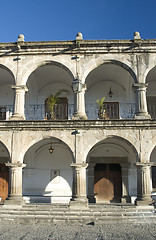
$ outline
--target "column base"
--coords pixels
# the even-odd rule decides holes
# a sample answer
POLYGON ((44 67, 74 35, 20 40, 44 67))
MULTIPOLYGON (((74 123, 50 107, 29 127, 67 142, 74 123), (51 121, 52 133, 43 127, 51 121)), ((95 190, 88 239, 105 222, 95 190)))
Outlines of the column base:
POLYGON ((130 196, 124 196, 121 198, 121 202, 122 204, 131 203, 131 199, 130 196))
POLYGON ((154 204, 155 201, 150 197, 139 197, 135 200, 135 204, 138 206, 148 206, 154 204))
POLYGON ((26 120, 25 116, 23 115, 13 114, 10 118, 9 120, 26 120))
POLYGON ((137 116, 137 113, 134 117, 134 119, 151 119, 151 115, 147 113, 148 114, 143 113, 142 114, 138 114, 137 116))
POLYGON ((76 113, 72 116, 72 120, 87 120, 89 118, 85 115, 87 114, 80 114, 76 113))
POLYGON ((96 200, 94 196, 90 195, 87 196, 89 203, 96 203, 96 200))
POLYGON ((9 205, 14 206, 12 205, 17 206, 21 206, 25 204, 24 200, 22 196, 11 196, 7 198, 4 202, 4 206, 8 206, 9 205))
POLYGON ((70 201, 69 206, 70 204, 70 208, 88 208, 88 199, 86 198, 72 198, 70 201))

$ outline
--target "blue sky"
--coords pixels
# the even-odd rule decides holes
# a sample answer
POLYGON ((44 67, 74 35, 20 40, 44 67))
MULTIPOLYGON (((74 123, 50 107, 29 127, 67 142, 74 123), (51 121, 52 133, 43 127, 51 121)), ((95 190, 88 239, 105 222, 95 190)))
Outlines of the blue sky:
POLYGON ((123 0, 67 0, 55 0, 57 1, 49 0, 24 0, 26 1, 18 0, 6 0, 1 2, 0 7, 0 42, 15 42, 19 34, 21 33, 25 35, 25 41, 40 41, 63 40, 74 40, 77 32, 82 32, 84 39, 132 39, 134 31, 139 31, 143 39, 152 38, 156 38, 156 0, 133 0, 129 1, 123 0))

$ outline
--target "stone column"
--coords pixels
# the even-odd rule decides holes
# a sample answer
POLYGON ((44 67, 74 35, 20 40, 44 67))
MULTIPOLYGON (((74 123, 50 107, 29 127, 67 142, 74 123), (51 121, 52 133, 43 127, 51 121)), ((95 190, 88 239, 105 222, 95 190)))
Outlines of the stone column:
POLYGON ((86 206, 87 208, 88 200, 86 194, 86 169, 88 165, 87 163, 72 163, 71 166, 73 169, 73 185, 72 194, 72 198, 70 202, 70 206, 73 207, 73 206, 78 207, 86 206))
POLYGON ((8 166, 10 171, 10 189, 8 198, 5 201, 5 205, 21 205, 25 202, 23 202, 22 191, 22 167, 23 169, 26 165, 27 164, 17 163, 6 163, 6 166, 8 166))
POLYGON ((77 119, 75 120, 82 119, 87 119, 87 117, 85 111, 85 95, 86 85, 81 83, 81 81, 79 79, 75 79, 73 82, 74 99, 74 113, 72 119, 77 119))
POLYGON ((122 193, 121 202, 124 203, 129 203, 130 201, 129 191, 128 182, 128 176, 130 163, 121 163, 120 166, 121 164, 122 172, 122 193))
POLYGON ((153 201, 153 199, 151 197, 151 166, 154 164, 148 162, 144 163, 138 162, 137 164, 136 162, 137 170, 137 195, 136 204, 139 205, 148 205, 152 203, 153 201))
POLYGON ((146 90, 148 85, 143 83, 137 83, 133 85, 134 93, 135 91, 136 103, 136 110, 135 119, 150 119, 151 117, 148 113, 147 107, 146 90))
POLYGON ((87 169, 88 175, 88 199, 90 203, 95 203, 96 201, 94 195, 94 168, 96 164, 94 163, 89 163, 89 165, 87 169))
POLYGON ((12 116, 10 120, 25 120, 25 92, 29 91, 28 90, 26 86, 19 86, 13 85, 12 88, 14 91, 14 111, 12 116))

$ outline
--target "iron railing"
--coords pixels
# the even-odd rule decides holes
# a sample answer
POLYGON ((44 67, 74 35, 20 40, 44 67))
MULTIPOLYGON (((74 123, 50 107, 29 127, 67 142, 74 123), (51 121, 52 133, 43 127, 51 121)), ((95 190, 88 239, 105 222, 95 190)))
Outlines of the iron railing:
MULTIPOLYGON (((47 118, 45 110, 45 105, 43 104, 34 104, 30 105, 26 105, 25 108, 25 112, 26 120, 46 120, 47 118)), ((121 119, 133 119, 135 114, 135 104, 133 103, 119 103, 119 113, 118 118, 121 119)), ((99 119, 98 118, 98 106, 95 104, 86 104, 86 114, 89 120, 99 119)), ((10 105, 3 106, 1 104, 0 109, 0 120, 9 120, 9 119, 12 115, 13 111, 13 107, 14 106, 10 105)), ((152 104, 148 105, 148 110, 151 115, 152 119, 156 119, 156 106, 155 104, 152 104)), ((74 112, 74 105, 72 104, 68 104, 68 113, 66 119, 68 118, 69 120, 73 118, 72 117, 74 112)), ((64 110, 63 107, 59 106, 59 115, 64 116, 62 115, 64 110), (62 110, 62 114, 61 112, 62 110)))

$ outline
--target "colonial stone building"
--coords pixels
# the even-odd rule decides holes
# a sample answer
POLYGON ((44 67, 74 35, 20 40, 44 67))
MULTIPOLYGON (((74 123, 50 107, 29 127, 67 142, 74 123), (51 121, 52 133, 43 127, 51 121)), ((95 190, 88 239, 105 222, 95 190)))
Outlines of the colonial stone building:
POLYGON ((150 205, 154 197, 156 185, 155 173, 156 155, 156 39, 143 40, 136 31, 132 40, 84 40, 82 34, 78 33, 74 41, 28 42, 24 41, 24 37, 21 33, 15 43, 0 43, 0 184, 0 194, 1 200, 4 204, 45 203, 68 203, 72 206, 79 204, 86 205, 90 202, 98 203, 125 202, 135 203, 139 205, 150 205), (57 100, 50 109, 49 98, 57 100))

